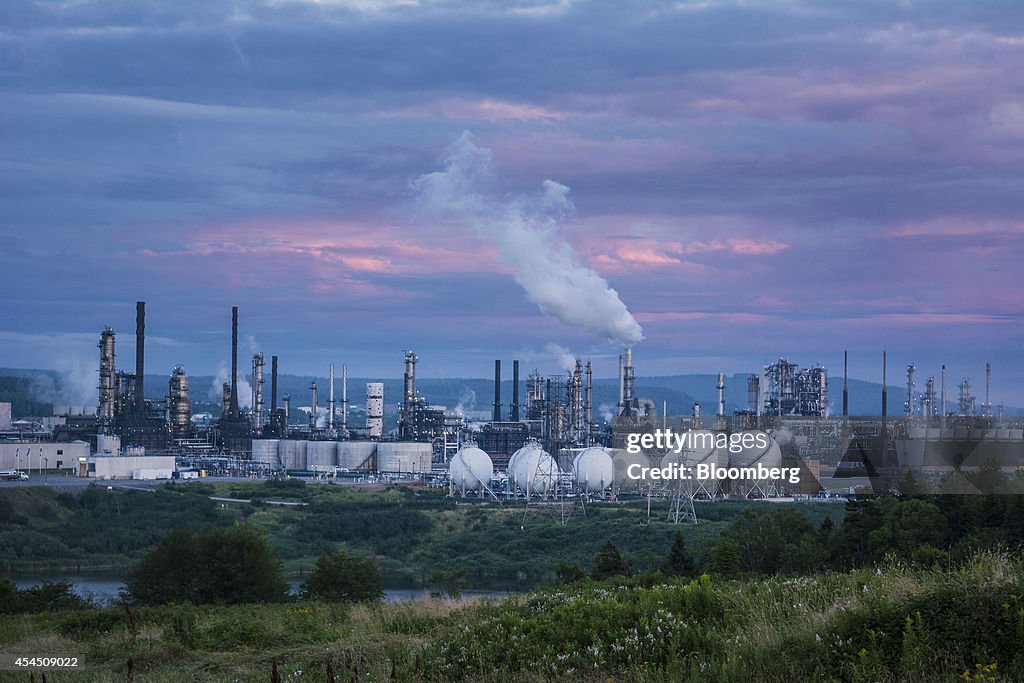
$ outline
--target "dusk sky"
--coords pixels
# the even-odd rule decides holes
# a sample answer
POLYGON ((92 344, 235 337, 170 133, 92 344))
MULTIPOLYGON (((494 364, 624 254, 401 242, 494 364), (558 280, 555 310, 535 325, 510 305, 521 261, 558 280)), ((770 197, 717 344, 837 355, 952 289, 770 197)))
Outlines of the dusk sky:
POLYGON ((841 383, 843 348, 851 350, 851 375, 878 381, 883 348, 889 350, 890 384, 902 384, 905 364, 917 363, 919 386, 947 363, 951 385, 969 375, 981 401, 986 360, 994 367, 993 402, 1024 406, 1024 2, 690 1, 678 3, 291 1, 3 2, 0 8, 0 366, 92 372, 98 364, 97 336, 105 324, 118 331, 118 365, 133 368, 134 301, 147 301, 147 371, 211 374, 228 360, 231 305, 239 306, 243 355, 255 349, 280 356, 282 373, 326 375, 328 363, 347 363, 352 376, 401 376, 402 349, 415 349, 423 376, 488 377, 496 357, 557 373, 557 345, 594 360, 596 376, 613 377, 622 343, 633 338, 637 375, 753 371, 778 356, 825 365, 841 383))

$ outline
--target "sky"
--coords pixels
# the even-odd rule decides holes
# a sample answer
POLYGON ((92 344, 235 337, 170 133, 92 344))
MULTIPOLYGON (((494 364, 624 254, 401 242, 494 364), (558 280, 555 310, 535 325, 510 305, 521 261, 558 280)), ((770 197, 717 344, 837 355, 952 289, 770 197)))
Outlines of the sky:
POLYGON ((622 344, 633 343, 637 375, 752 371, 780 356, 841 375, 844 348, 854 377, 880 380, 882 349, 888 350, 890 384, 901 384, 905 365, 916 363, 919 384, 948 364, 951 384, 969 376, 981 397, 985 361, 993 363, 993 402, 1024 406, 1024 278, 1024 5, 1018 2, 722 1, 647 3, 580 2, 195 1, 4 1, 0 19, 0 366, 50 368, 89 375, 98 364, 96 342, 104 324, 118 332, 118 364, 133 368, 134 301, 147 301, 147 373, 182 364, 192 374, 213 374, 228 360, 231 305, 239 306, 242 350, 280 355, 282 373, 323 375, 332 361, 358 376, 401 376, 403 348, 418 352, 422 376, 489 376, 495 357, 558 373, 565 352, 593 359, 596 376, 614 376, 622 344))

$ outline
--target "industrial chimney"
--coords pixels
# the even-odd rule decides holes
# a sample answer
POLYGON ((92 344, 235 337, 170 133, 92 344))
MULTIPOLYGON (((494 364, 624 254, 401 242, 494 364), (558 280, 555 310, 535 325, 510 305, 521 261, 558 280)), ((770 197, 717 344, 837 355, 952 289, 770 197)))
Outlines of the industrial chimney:
POLYGON ((844 374, 843 397, 843 417, 848 417, 849 402, 848 379, 848 352, 844 349, 844 374))
POLYGON ((145 301, 137 301, 136 349, 136 380, 135 384, 136 398, 136 408, 139 413, 143 413, 145 409, 144 390, 144 375, 145 369, 144 356, 145 334, 145 301))
POLYGON ((234 418, 238 417, 240 413, 238 399, 238 379, 237 356, 238 334, 238 306, 232 307, 232 332, 231 349, 232 369, 231 382, 230 405, 230 416, 234 418))
POLYGON ((513 397, 511 406, 510 421, 517 422, 520 420, 519 390, 519 360, 513 360, 513 397))
POLYGON ((501 422, 501 405, 500 393, 501 371, 501 363, 500 359, 495 359, 495 395, 493 407, 493 422, 501 422))

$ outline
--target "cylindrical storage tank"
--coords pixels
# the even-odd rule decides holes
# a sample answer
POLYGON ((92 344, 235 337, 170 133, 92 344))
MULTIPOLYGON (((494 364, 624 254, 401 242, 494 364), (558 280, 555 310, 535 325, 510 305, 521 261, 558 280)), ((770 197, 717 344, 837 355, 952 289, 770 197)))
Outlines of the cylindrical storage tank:
POLYGON ((619 490, 625 492, 635 492, 654 481, 650 478, 642 479, 635 479, 628 476, 631 465, 636 465, 640 468, 650 468, 652 464, 650 458, 643 453, 630 453, 623 449, 615 449, 612 456, 614 472, 614 481, 619 490))
POLYGON ((519 489, 528 494, 543 494, 549 491, 553 491, 557 484, 558 470, 555 460, 545 451, 536 445, 530 444, 517 451, 514 466, 510 468, 509 476, 512 481, 519 489))
POLYGON ((573 470, 576 482, 580 489, 589 493, 600 492, 614 483, 614 467, 612 457, 605 449, 597 447, 589 447, 576 456, 573 463, 573 470))
POLYGON ((279 466, 278 454, 279 444, 279 440, 275 439, 261 439, 252 441, 252 458, 253 462, 264 464, 273 467, 279 466))
POLYGON ((366 408, 367 430, 371 438, 378 438, 382 436, 383 432, 384 383, 380 382, 372 382, 366 384, 366 408))
POLYGON ((453 487, 462 492, 473 490, 482 490, 490 485, 490 481, 493 477, 493 464, 489 455, 481 449, 475 446, 463 446, 452 459, 449 466, 449 476, 453 487))
POLYGON ((431 468, 432 452, 431 444, 420 442, 379 442, 377 446, 377 470, 381 472, 408 473, 418 473, 429 472, 431 468))
POLYGON ((97 436, 97 453, 100 454, 108 453, 112 455, 120 455, 121 443, 120 436, 101 434, 97 436))
POLYGON ((280 440, 278 451, 282 467, 287 470, 298 470, 303 471, 307 470, 306 459, 307 445, 307 441, 303 440, 280 440))
POLYGON ((314 471, 322 471, 328 468, 334 467, 337 463, 337 443, 333 441, 309 441, 307 444, 306 461, 307 469, 314 471))
POLYGON ((375 459, 377 443, 372 441, 345 441, 339 443, 337 461, 339 468, 350 470, 371 470, 375 465, 375 459))

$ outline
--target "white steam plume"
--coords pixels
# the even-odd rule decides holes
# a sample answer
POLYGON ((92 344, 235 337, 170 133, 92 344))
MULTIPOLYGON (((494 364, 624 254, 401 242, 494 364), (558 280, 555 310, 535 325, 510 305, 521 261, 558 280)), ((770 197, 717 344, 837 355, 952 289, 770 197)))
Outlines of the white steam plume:
POLYGON ((642 328, 629 312, 616 291, 595 271, 578 263, 574 250, 555 233, 560 220, 574 211, 568 196, 570 188, 550 180, 544 180, 540 194, 532 199, 492 200, 480 192, 479 185, 492 175, 492 156, 490 150, 477 147, 471 134, 464 132, 450 148, 442 170, 420 176, 411 183, 426 207, 456 216, 494 239, 504 261, 515 269, 515 279, 541 311, 568 325, 607 339, 619 346, 633 345, 643 339, 642 328))
MULTIPOLYGON (((209 400, 219 405, 223 397, 223 385, 230 381, 230 374, 226 362, 222 361, 208 393, 209 400)), ((251 408, 251 398, 252 390, 250 384, 241 373, 239 373, 238 384, 238 398, 239 408, 244 410, 251 408)))
POLYGON ((545 350, 555 358, 560 369, 567 372, 574 372, 576 360, 570 350, 560 345, 550 341, 545 347, 545 350))

